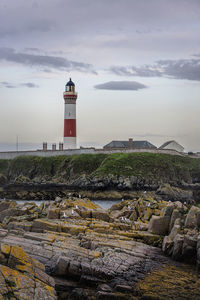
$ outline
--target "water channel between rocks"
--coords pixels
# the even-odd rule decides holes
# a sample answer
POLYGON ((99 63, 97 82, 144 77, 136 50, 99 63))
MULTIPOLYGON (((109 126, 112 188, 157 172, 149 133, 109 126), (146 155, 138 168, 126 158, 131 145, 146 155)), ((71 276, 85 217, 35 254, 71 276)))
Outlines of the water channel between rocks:
MULTIPOLYGON (((91 201, 95 203, 104 209, 108 209, 113 205, 121 202, 121 200, 92 200, 91 198, 91 201)), ((26 202, 32 202, 37 203, 35 204, 39 206, 42 202, 45 202, 50 201, 48 200, 43 200, 45 201, 39 200, 41 201, 33 200, 20 200, 10 199, 8 200, 7 198, 7 201, 11 201, 13 200, 20 204, 24 204, 26 202)), ((0 199, 0 201, 2 201, 5 199, 0 199)), ((54 200, 49 200, 52 201, 53 202, 54 200)))

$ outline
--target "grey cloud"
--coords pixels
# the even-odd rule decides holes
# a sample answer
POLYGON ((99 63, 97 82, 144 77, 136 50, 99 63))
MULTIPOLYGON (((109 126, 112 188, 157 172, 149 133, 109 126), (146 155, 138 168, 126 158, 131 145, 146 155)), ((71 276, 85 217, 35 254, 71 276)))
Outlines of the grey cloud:
POLYGON ((30 88, 38 88, 39 86, 33 83, 29 82, 25 83, 23 83, 20 85, 30 88))
POLYGON ((43 72, 47 73, 51 73, 53 72, 49 69, 43 69, 43 72))
POLYGON ((36 23, 33 19, 32 23, 29 23, 27 27, 28 31, 32 32, 36 31, 47 32, 52 30, 55 25, 54 25, 52 21, 48 20, 40 19, 39 21, 38 19, 36 23))
POLYGON ((200 53, 196 53, 191 56, 195 57, 200 57, 200 53))
MULTIPOLYGON (((133 30, 139 33, 147 33, 154 28, 167 28, 179 24, 180 28, 185 29, 183 25, 199 21, 199 13, 200 9, 199 0, 162 0, 153 0, 149 1, 143 0, 123 0, 113 1, 103 0, 99 1, 89 0, 79 0, 73 1, 71 0, 37 1, 18 0, 6 1, 7 9, 0 9, 0 19, 2 22, 0 29, 0 34, 14 34, 19 35, 35 31, 43 35, 47 33, 52 34, 52 30, 56 30, 56 34, 68 39, 75 34, 85 35, 92 32, 96 35, 100 32, 117 32, 119 28, 123 30, 132 32, 133 30)), ((47 38, 51 39, 52 35, 47 38)))
POLYGON ((10 88, 8 89, 15 88, 16 88, 16 86, 8 82, 4 81, 2 81, 1 83, 0 81, 0 85, 3 87, 10 88))
POLYGON ((26 51, 36 52, 39 53, 43 52, 41 49, 33 47, 26 47, 25 50, 26 51))
POLYGON ((141 67, 129 66, 124 67, 122 66, 114 66, 110 68, 111 72, 115 73, 116 75, 127 76, 132 76, 149 77, 158 77, 162 76, 162 74, 160 70, 155 66, 146 65, 141 67))
POLYGON ((7 48, 1 47, 0 50, 0 60, 17 63, 30 66, 45 67, 67 71, 75 70, 83 72, 90 72, 94 73, 96 72, 92 69, 92 65, 80 62, 68 60, 62 57, 55 56, 43 55, 29 54, 21 52, 16 52, 15 49, 11 48, 7 48))
POLYGON ((100 84, 93 86, 97 89, 110 90, 137 90, 145 88, 147 88, 148 87, 140 83, 133 81, 109 81, 111 82, 102 83, 104 84, 100 84))
POLYGON ((40 47, 49 53, 38 52, 28 49, 33 54, 38 54, 59 57, 68 57, 68 55, 60 54, 55 52, 60 48, 64 51, 70 53, 70 57, 76 61, 79 56, 80 61, 92 63, 100 61, 103 53, 106 60, 102 60, 103 69, 109 63, 115 64, 115 59, 124 63, 130 64, 129 55, 131 50, 137 62, 138 55, 144 57, 150 56, 162 58, 162 54, 168 51, 173 54, 188 53, 191 51, 198 52, 197 48, 200 38, 198 29, 200 8, 199 0, 153 0, 149 1, 145 0, 103 0, 99 1, 89 0, 64 0, 44 1, 11 0, 7 1, 0 1, 0 37, 1 45, 6 45, 17 48, 17 46, 24 47, 40 47), (2 3, 6 3, 7 9, 4 9, 2 3), (110 55, 110 62, 107 61, 110 55))
POLYGON ((119 66, 114 66, 110 68, 111 72, 117 75, 124 76, 128 76, 151 77, 165 77, 169 78, 180 79, 195 80, 200 81, 200 59, 181 59, 179 60, 162 60, 158 61, 153 65, 147 65, 139 67, 131 66, 125 66, 127 67, 119 66))
POLYGON ((3 87, 10 88, 17 88, 21 86, 23 86, 29 88, 38 88, 39 86, 33 83, 29 82, 23 83, 16 85, 13 84, 9 82, 3 81, 1 83, 0 81, 0 85, 3 87))
POLYGON ((134 137, 146 138, 147 137, 160 137, 164 138, 163 137, 167 138, 171 138, 184 137, 187 135, 183 134, 177 135, 161 134, 151 133, 149 132, 148 134, 148 132, 144 134, 134 134, 134 137))
POLYGON ((163 71, 163 75, 178 79, 182 79, 195 80, 200 81, 200 59, 184 59, 180 60, 162 60, 157 62, 159 68, 160 67, 163 71))

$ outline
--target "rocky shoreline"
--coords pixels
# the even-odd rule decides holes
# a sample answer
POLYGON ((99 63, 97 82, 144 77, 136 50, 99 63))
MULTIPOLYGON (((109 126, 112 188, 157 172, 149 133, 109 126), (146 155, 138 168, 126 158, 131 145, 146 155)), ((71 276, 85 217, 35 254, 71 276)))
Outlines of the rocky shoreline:
MULTIPOLYGON (((146 185, 136 189, 126 187, 122 189, 116 188, 112 188, 108 186, 98 189, 98 187, 94 185, 93 189, 90 189, 90 186, 77 186, 65 184, 49 183, 8 183, 10 184, 0 185, 0 198, 25 200, 52 200, 58 197, 67 197, 69 194, 77 197, 80 195, 83 197, 88 197, 89 199, 102 200, 114 200, 129 199, 133 199, 142 193, 150 191, 154 193, 155 196, 161 196, 163 200, 170 201, 178 201, 190 203, 200 203, 200 184, 183 184, 179 186, 176 186, 168 184, 163 184, 151 186, 152 187, 146 189, 146 185)), ((125 186, 124 182, 122 186, 125 186)), ((127 183, 127 177, 126 180, 127 183)))
POLYGON ((113 300, 124 299, 132 300, 200 299, 200 280, 198 271, 200 267, 200 207, 200 161, 189 158, 161 154, 139 153, 124 154, 120 153, 108 155, 82 155, 45 158, 39 157, 19 157, 10 161, 0 160, 0 198, 6 199, 0 202, 0 299, 88 300, 103 299, 113 300), (119 202, 106 211, 88 199, 121 199, 119 202), (31 201, 21 205, 8 199, 12 199, 41 200, 40 207, 31 201), (26 285, 31 287, 30 292, 26 285))
MULTIPOLYGON (((28 199, 37 199, 55 199, 56 196, 65 197, 69 191, 78 192, 82 192, 86 197, 93 193, 102 193, 116 192, 124 198, 123 194, 138 191, 157 191, 162 193, 162 185, 168 185, 172 187, 173 191, 165 188, 165 194, 172 196, 170 200, 177 200, 183 198, 200 202, 200 160, 187 157, 173 156, 165 154, 139 153, 116 153, 114 154, 102 154, 65 156, 44 158, 40 157, 19 157, 12 160, 0 160, 0 198, 10 198, 19 199, 21 197, 28 199), (181 193, 183 194, 177 199, 177 195, 181 193)), ((112 193, 105 198, 112 197, 112 193)), ((128 195, 127 199, 131 199, 128 195)))
POLYGON ((39 299, 36 295, 46 293, 41 299, 135 299, 198 299, 200 295, 200 280, 194 268, 182 263, 187 261, 194 266, 199 266, 200 258, 199 228, 200 224, 200 208, 188 204, 184 204, 178 201, 172 202, 166 202, 160 196, 150 192, 145 192, 130 200, 125 200, 113 206, 108 210, 104 210, 86 198, 77 198, 70 195, 64 199, 57 197, 54 202, 41 203, 40 207, 30 202, 20 205, 13 201, 0 201, 0 271, 10 268, 9 272, 4 273, 0 294, 4 300, 9 293, 14 297, 20 299, 39 299), (30 270, 34 270, 34 276, 31 277, 33 288, 30 296, 27 290, 18 284, 17 277, 29 276, 30 270), (179 274, 179 278, 173 278, 174 273, 179 274), (168 292, 168 290, 173 280, 174 284, 168 292), (22 257, 28 257, 32 259, 27 258, 22 261, 22 257), (11 280, 13 286, 8 285, 11 280), (157 289, 153 287, 157 284, 157 289), (195 288, 195 292, 191 289, 195 288))

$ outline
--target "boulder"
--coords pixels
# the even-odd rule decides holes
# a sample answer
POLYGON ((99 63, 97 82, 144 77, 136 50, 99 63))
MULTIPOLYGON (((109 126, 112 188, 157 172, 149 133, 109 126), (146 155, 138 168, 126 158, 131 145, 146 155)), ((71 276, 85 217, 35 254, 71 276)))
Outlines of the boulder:
POLYGON ((173 203, 169 203, 166 207, 162 209, 162 212, 163 216, 167 216, 171 217, 174 207, 173 203))
POLYGON ((80 216, 85 219, 86 218, 91 218, 92 216, 92 210, 90 209, 81 209, 80 212, 80 216))
POLYGON ((169 184, 164 184, 160 186, 157 191, 157 194, 161 195, 164 200, 171 201, 175 202, 176 201, 191 203, 194 201, 193 196, 193 195, 192 191, 184 190, 180 188, 172 186, 169 184))
POLYGON ((186 212, 188 210, 187 206, 183 204, 183 203, 179 201, 176 201, 172 204, 174 204, 175 208, 179 209, 181 211, 186 212))
POLYGON ((17 217, 13 216, 6 216, 3 221, 4 224, 9 224, 11 222, 19 222, 24 223, 24 221, 30 221, 28 222, 35 220, 33 219, 38 219, 38 213, 34 213, 34 214, 29 215, 15 216, 17 217))
POLYGON ((197 238, 197 265, 199 271, 200 269, 200 233, 197 238))
POLYGON ((172 251, 173 246, 173 242, 171 238, 169 237, 171 236, 165 236, 165 237, 162 244, 162 250, 165 254, 170 255, 171 255, 173 250, 172 251))
POLYGON ((67 272, 70 262, 68 259, 62 256, 60 256, 57 261, 56 263, 56 267, 54 273, 55 271, 55 275, 61 276, 65 276, 67 272))
POLYGON ((110 216, 115 219, 116 218, 118 218, 122 215, 120 210, 114 210, 110 212, 110 216))
POLYGON ((180 233, 181 231, 181 227, 182 226, 178 225, 175 224, 172 229, 169 235, 169 236, 172 240, 173 241, 175 239, 176 235, 180 233))
POLYGON ((129 218, 130 220, 135 221, 139 218, 138 217, 136 210, 134 209, 131 214, 129 218))
POLYGON ((0 238, 5 237, 7 235, 8 231, 4 229, 0 228, 0 238))
POLYGON ((169 228, 169 231, 171 231, 174 225, 176 220, 180 218, 181 218, 182 214, 181 213, 178 209, 174 209, 171 216, 169 228))
POLYGON ((148 231, 155 234, 162 235, 167 235, 169 230, 169 226, 170 218, 169 216, 152 216, 152 217, 149 223, 148 231))
POLYGON ((182 257, 182 248, 184 240, 184 235, 178 234, 177 234, 174 240, 174 245, 173 249, 172 258, 176 260, 180 260, 182 257))
POLYGON ((195 263, 196 262, 197 250, 197 236, 195 236, 185 235, 184 238, 182 249, 182 256, 184 260, 191 263, 195 263))
POLYGON ((136 230, 143 231, 147 231, 148 229, 148 224, 147 223, 139 222, 134 222, 134 226, 136 230))
POLYGON ((97 287, 97 291, 112 292, 112 288, 108 285, 106 284, 102 284, 97 287))
POLYGON ((197 211, 196 216, 197 223, 197 227, 200 228, 200 211, 197 211))
POLYGON ((0 213, 0 222, 3 223, 4 219, 5 218, 7 218, 13 216, 17 216, 22 215, 25 213, 19 209, 15 208, 9 208, 7 209, 6 209, 1 212, 0 213))
POLYGON ((32 229, 32 223, 30 222, 9 222, 8 226, 7 224, 7 229, 10 230, 16 230, 31 231, 32 229))
POLYGON ((59 219, 60 217, 60 208, 49 208, 47 218, 50 219, 59 219))
POLYGON ((174 240, 178 233, 179 234, 181 232, 181 228, 180 225, 174 225, 169 235, 170 236, 165 236, 164 241, 163 239, 162 249, 164 253, 171 256, 173 251, 174 240))
POLYGON ((190 228, 196 228, 199 221, 200 212, 200 208, 196 207, 197 206, 192 206, 189 211, 186 217, 185 222, 185 227, 190 228), (197 221, 198 218, 198 222, 197 221))
POLYGON ((98 219, 104 221, 109 222, 110 218, 107 212, 108 211, 102 210, 98 209, 100 210, 93 210, 92 213, 92 218, 98 219))
POLYGON ((12 201, 1 201, 0 204, 0 213, 5 210, 9 208, 14 208, 14 207, 16 204, 16 202, 12 201))
POLYGON ((149 221, 152 216, 154 212, 152 208, 151 210, 151 207, 147 207, 144 213, 143 220, 145 221, 149 221))
POLYGON ((51 222, 47 220, 41 219, 36 219, 35 221, 34 219, 31 230, 34 232, 38 232, 41 233, 45 231, 45 230, 50 231, 58 232, 62 230, 61 229, 59 225, 60 224, 53 223, 51 220, 51 222))

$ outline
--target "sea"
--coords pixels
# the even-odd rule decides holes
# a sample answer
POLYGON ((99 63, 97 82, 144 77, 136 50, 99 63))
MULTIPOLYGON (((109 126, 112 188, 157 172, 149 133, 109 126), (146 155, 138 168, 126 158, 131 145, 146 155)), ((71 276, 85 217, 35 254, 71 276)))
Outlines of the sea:
MULTIPOLYGON (((91 198, 91 201, 97 204, 104 209, 108 209, 113 205, 121 202, 121 200, 92 200, 91 198)), ((13 200, 20 204, 24 204, 25 202, 29 202, 29 203, 33 202, 37 204, 39 206, 42 202, 46 202, 45 200, 43 201, 39 200, 41 201, 33 200, 20 200, 10 199, 6 201, 11 201, 13 200)), ((3 201, 3 199, 0 199, 0 201, 3 201)), ((55 200, 49 200, 53 202, 55 200)))
MULTIPOLYGON (((23 151, 38 150, 42 150, 42 143, 20 143, 20 142, 17 138, 15 143, 6 143, 0 142, 0 152, 15 151, 23 151)), ((49 147, 51 146, 49 143, 49 147)))

